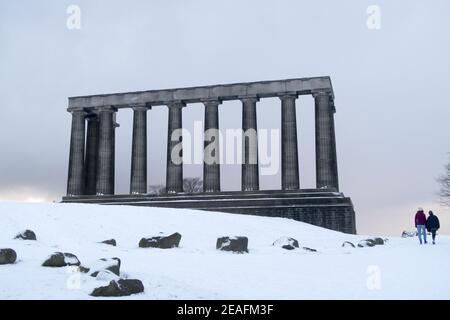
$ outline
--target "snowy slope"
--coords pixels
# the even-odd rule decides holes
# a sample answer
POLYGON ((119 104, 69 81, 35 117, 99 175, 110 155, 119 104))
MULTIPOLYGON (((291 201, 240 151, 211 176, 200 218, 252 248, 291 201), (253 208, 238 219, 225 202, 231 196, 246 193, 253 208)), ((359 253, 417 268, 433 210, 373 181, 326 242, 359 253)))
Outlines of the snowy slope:
POLYGON ((342 248, 341 244, 347 240, 355 243, 368 237, 348 235, 285 219, 174 209, 64 204, 33 204, 0 202, 0 248, 12 248, 18 253, 18 261, 12 265, 0 265, 0 299, 92 299, 89 294, 93 288, 107 283, 82 274, 73 273, 73 267, 47 268, 40 266, 48 255, 56 251, 70 252, 76 255, 84 265, 89 266, 101 258, 119 257, 122 261, 121 276, 140 279, 145 287, 145 293, 131 296, 132 299, 337 299, 373 299, 388 298, 407 299, 450 298, 450 236, 439 236, 437 245, 419 246, 417 239, 390 238, 386 245, 369 248, 342 248), (180 248, 162 250, 137 248, 140 238, 156 235, 160 232, 178 232, 182 234, 180 248), (249 254, 238 254, 216 251, 215 246, 218 236, 241 235, 249 237, 249 254), (302 246, 318 249, 317 253, 300 250, 286 251, 271 244, 281 236, 289 236, 297 239, 302 246), (25 229, 36 231, 37 241, 13 240, 14 235, 25 229), (115 237, 119 246, 113 247, 97 242, 115 237))

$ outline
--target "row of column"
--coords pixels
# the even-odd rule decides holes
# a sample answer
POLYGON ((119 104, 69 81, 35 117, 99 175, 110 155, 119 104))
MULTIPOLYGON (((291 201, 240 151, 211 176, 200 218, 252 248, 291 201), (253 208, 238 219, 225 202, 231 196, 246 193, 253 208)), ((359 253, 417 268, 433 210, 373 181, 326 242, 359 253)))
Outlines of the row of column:
MULTIPOLYGON (((115 121, 115 107, 104 107, 91 115, 82 110, 72 110, 72 124, 67 195, 71 196, 84 195, 114 195, 115 128, 118 126, 115 121)), ((313 93, 315 101, 316 179, 316 187, 338 189, 338 181, 334 119, 334 106, 329 93, 325 92, 313 93)), ((296 94, 286 94, 281 96, 282 183, 282 190, 294 190, 300 188, 298 158, 296 112, 296 94)), ((242 191, 254 191, 259 189, 256 103, 260 100, 256 97, 243 97, 242 102, 242 128, 244 132, 255 132, 253 139, 247 134, 243 139, 242 191)), ((133 108, 133 128, 130 190, 130 194, 145 194, 147 190, 147 111, 150 107, 136 104, 133 108)), ((219 142, 217 137, 208 135, 209 129, 219 129, 218 107, 221 102, 216 100, 204 101, 205 109, 205 121, 204 125, 205 135, 204 148, 212 148, 213 153, 205 152, 203 175, 203 192, 220 192, 219 142)), ((183 192, 183 164, 172 161, 172 153, 181 140, 173 142, 171 138, 174 131, 182 128, 182 109, 185 105, 181 100, 169 104, 167 152, 166 191, 170 193, 183 192)), ((181 148, 179 156, 183 157, 181 148)))

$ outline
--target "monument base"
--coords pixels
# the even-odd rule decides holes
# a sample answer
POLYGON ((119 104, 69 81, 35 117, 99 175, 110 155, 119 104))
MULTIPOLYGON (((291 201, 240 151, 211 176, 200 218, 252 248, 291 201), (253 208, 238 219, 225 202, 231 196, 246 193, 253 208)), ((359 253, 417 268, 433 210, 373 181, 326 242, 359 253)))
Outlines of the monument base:
POLYGON ((125 205, 192 209, 263 216, 288 218, 346 233, 356 234, 355 214, 351 200, 342 193, 326 189, 305 189, 301 190, 286 190, 234 191, 215 193, 183 193, 155 195, 151 194, 139 195, 105 195, 99 196, 91 195, 63 197, 62 203, 86 203, 110 205, 125 205))

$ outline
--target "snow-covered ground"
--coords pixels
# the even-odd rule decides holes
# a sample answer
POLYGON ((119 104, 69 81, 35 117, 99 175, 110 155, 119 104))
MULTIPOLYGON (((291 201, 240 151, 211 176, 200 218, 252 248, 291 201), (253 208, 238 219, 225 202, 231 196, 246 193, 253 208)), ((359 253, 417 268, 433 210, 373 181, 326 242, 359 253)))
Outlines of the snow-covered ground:
POLYGON ((341 248, 343 241, 357 242, 368 237, 343 234, 286 219, 172 209, 64 204, 33 204, 0 202, 0 248, 13 248, 18 254, 17 262, 12 265, 0 265, 0 299, 94 299, 88 295, 94 288, 108 283, 83 274, 75 273, 72 267, 54 268, 41 267, 42 262, 53 252, 60 251, 74 253, 86 267, 94 264, 101 258, 119 257, 122 261, 121 277, 141 279, 145 287, 145 293, 132 296, 124 299, 355 299, 450 299, 450 236, 439 235, 437 245, 419 246, 417 238, 390 237, 386 245, 364 248, 341 248), (156 235, 160 232, 178 232, 182 234, 180 248, 168 249, 137 248, 140 238, 156 235), (249 237, 249 254, 239 254, 217 251, 215 247, 217 238, 231 235, 249 237), (294 237, 303 246, 318 249, 317 253, 300 250, 287 251, 271 244, 282 236, 294 237), (37 241, 12 240, 16 234, 26 228, 36 232, 37 241), (117 247, 98 243, 111 237, 117 240, 117 247))

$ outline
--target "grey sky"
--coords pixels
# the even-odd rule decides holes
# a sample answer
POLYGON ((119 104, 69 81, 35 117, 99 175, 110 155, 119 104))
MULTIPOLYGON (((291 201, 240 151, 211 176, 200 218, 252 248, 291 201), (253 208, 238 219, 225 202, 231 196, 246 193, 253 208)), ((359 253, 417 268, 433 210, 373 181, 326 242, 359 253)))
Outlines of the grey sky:
MULTIPOLYGON (((412 227, 412 216, 417 206, 436 209, 444 225, 443 231, 450 233, 450 212, 438 206, 436 177, 442 172, 450 149, 448 93, 450 89, 450 1, 367 1, 357 0, 335 1, 196 1, 80 1, 32 1, 0 0, 0 199, 21 200, 59 200, 65 192, 71 116, 66 111, 68 96, 263 80, 330 75, 336 96, 336 129, 341 190, 353 199, 357 216, 357 226, 360 233, 397 233, 412 227), (68 30, 66 9, 71 3, 81 7, 81 30, 68 30), (366 25, 368 6, 374 4, 381 8, 381 30, 369 30, 366 25)), ((302 95, 297 101, 301 181, 302 187, 314 187, 314 136, 313 99, 302 95)), ((165 175, 167 109, 156 106, 149 114, 149 184, 163 183, 165 175)), ((119 111, 118 118, 116 157, 117 192, 128 192, 131 149, 131 111, 119 111)), ((280 103, 275 99, 267 99, 258 104, 258 128, 280 128, 280 103)), ((239 102, 226 102, 220 108, 220 127, 241 128, 241 108, 239 102)), ((225 190, 240 189, 240 166, 222 168, 222 183, 225 190)), ((191 105, 183 110, 183 127, 192 130, 194 120, 203 120, 202 105, 191 105)), ((280 188, 280 174, 262 178, 261 185, 264 189, 280 188)), ((185 176, 202 176, 201 165, 185 165, 185 176)))

